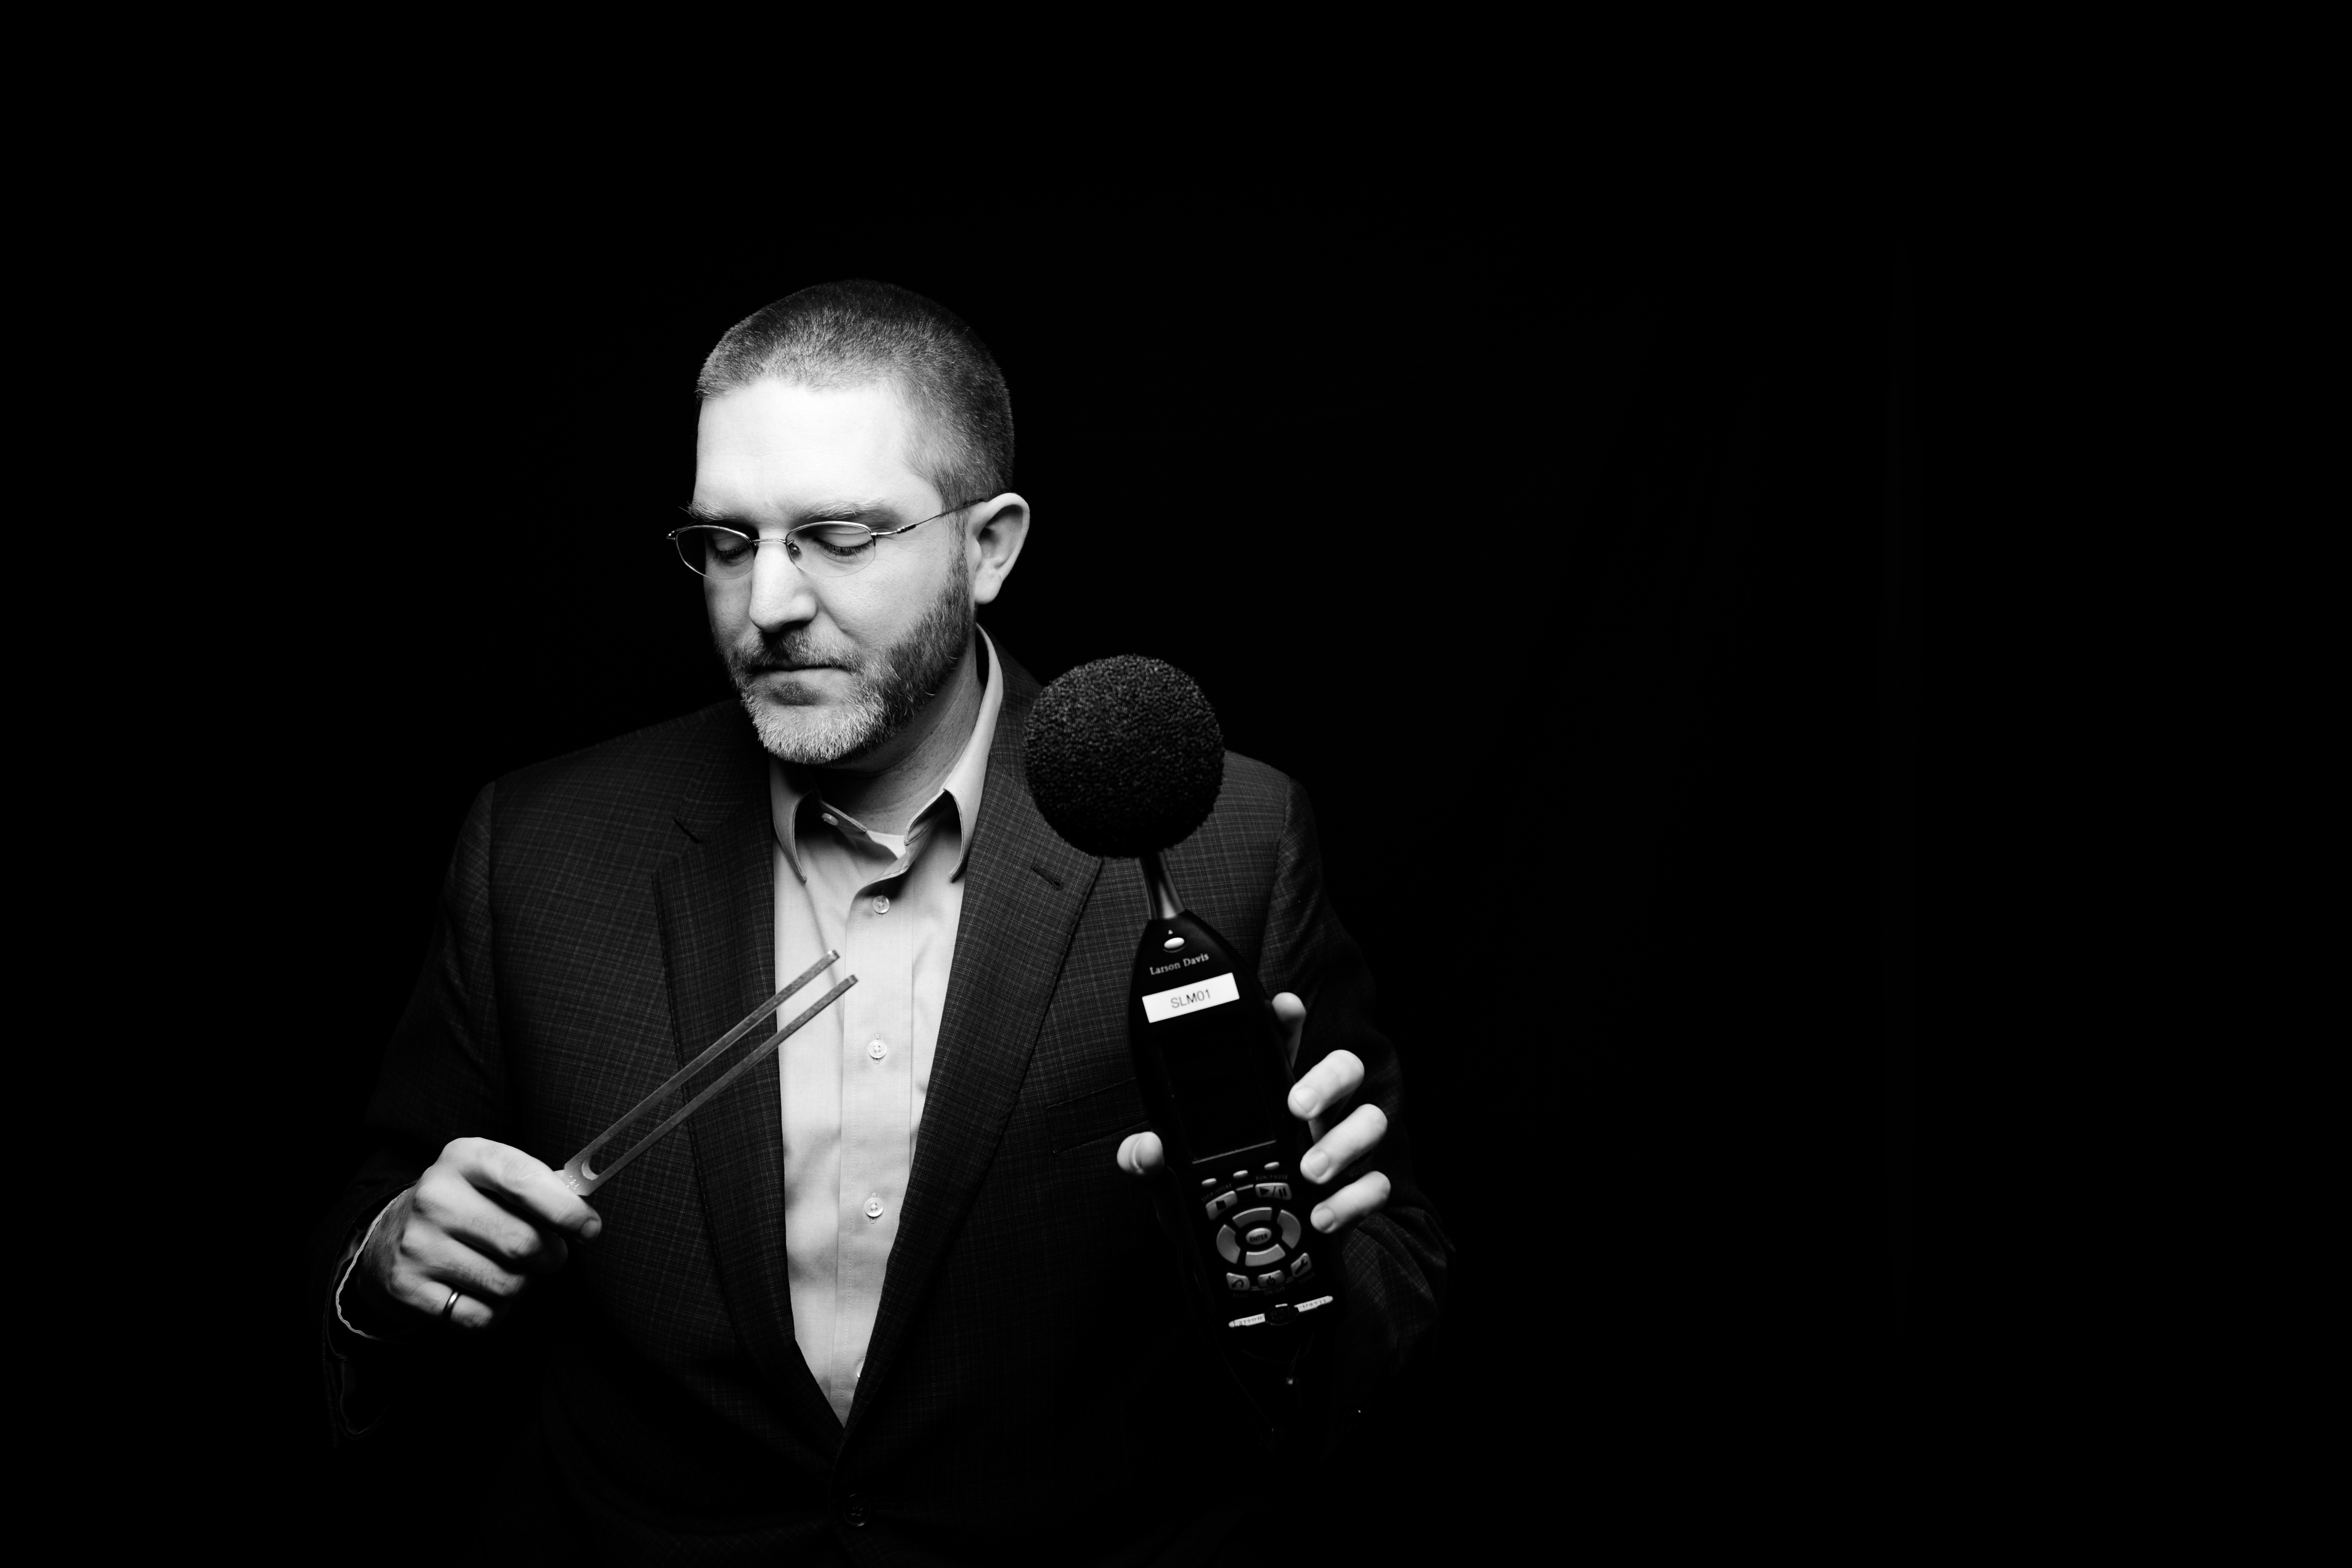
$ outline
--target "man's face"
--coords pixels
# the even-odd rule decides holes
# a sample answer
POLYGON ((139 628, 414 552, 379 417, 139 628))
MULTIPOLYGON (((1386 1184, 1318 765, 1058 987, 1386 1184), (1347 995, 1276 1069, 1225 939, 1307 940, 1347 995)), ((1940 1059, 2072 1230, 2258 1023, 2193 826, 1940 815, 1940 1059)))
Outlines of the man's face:
MULTIPOLYGON (((965 514, 958 512, 899 538, 879 541, 864 569, 845 577, 811 576, 794 563, 781 542, 762 544, 747 578, 703 581, 714 637, 768 751, 790 762, 816 766, 876 759, 948 679, 971 645, 974 603, 966 555, 965 514)), ((706 401, 701 407, 693 502, 696 512, 772 540, 795 524, 828 517, 887 530, 936 516, 949 501, 908 465, 909 416, 888 384, 827 391, 763 380, 706 401)))

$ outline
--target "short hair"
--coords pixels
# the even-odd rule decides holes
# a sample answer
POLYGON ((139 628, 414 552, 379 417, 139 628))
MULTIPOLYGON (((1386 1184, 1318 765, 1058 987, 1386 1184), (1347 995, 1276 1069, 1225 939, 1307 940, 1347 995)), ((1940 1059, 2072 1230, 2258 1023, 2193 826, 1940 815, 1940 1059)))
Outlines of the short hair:
POLYGON ((706 359, 698 380, 698 395, 708 400, 767 377, 818 388, 852 388, 887 379, 908 405, 916 428, 908 462, 951 506, 991 498, 1012 488, 1014 427, 1005 381, 991 353, 969 325, 937 303, 903 288, 867 279, 813 285, 776 301, 730 328, 706 359))

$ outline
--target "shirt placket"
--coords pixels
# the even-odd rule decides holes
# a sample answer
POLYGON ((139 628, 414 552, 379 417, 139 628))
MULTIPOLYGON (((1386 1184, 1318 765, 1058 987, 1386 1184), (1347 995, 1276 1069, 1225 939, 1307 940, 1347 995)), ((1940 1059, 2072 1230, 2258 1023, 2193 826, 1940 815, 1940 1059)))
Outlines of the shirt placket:
POLYGON ((870 1336, 910 1163, 913 946, 908 919, 898 908, 908 867, 919 850, 919 838, 909 838, 906 855, 857 888, 844 918, 844 972, 859 975, 862 983, 844 994, 838 1245, 841 1313, 836 1317, 835 1365, 842 1400, 852 1397, 870 1336))

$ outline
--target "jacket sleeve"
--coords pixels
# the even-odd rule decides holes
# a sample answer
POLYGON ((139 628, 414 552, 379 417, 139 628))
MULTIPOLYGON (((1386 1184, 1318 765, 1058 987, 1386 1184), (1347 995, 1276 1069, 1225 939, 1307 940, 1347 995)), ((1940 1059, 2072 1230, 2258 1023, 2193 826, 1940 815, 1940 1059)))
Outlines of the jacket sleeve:
POLYGON ((1375 1021, 1373 979, 1362 952, 1343 928, 1326 899, 1315 819, 1305 790, 1293 782, 1279 847, 1259 979, 1268 994, 1293 990, 1307 1005, 1307 1022, 1296 1070, 1302 1072, 1335 1049, 1352 1050, 1367 1067, 1364 1083, 1351 1105, 1376 1103, 1387 1117, 1388 1131, 1363 1167, 1383 1172, 1392 1185, 1386 1208, 1353 1228, 1342 1242, 1349 1309, 1333 1352, 1335 1413, 1345 1423, 1364 1413, 1425 1342, 1438 1321, 1452 1248, 1435 1211, 1415 1178, 1398 1052, 1375 1021))
POLYGON ((340 1442, 365 1436, 394 1405, 419 1360, 423 1343, 372 1340, 356 1331, 337 1299, 365 1233, 389 1201, 412 1185, 450 1139, 471 1134, 506 1141, 509 1117, 499 1044, 492 957, 490 878, 494 786, 483 789, 470 808, 443 884, 432 939, 422 971, 391 1040, 365 1118, 369 1147, 364 1161, 315 1232, 308 1277, 320 1306, 320 1342, 331 1433, 340 1442))

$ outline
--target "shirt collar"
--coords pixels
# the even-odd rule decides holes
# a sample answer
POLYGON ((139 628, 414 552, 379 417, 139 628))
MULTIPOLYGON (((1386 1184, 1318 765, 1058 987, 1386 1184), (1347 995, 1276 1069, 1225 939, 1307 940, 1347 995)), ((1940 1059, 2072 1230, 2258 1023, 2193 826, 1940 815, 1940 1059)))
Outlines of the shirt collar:
MULTIPOLYGON (((970 737, 938 793, 916 814, 912 823, 918 827, 942 809, 941 800, 949 801, 958 816, 961 848, 950 879, 961 878, 971 854, 997 719, 1003 706, 1003 688, 1001 662, 985 631, 977 631, 982 658, 982 700, 970 737)), ((807 772, 771 756, 769 771, 772 831, 795 875, 804 882, 807 877, 799 857, 798 826, 803 806, 818 802, 814 784, 807 772)))

